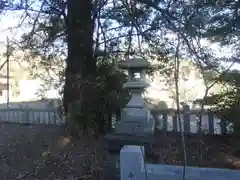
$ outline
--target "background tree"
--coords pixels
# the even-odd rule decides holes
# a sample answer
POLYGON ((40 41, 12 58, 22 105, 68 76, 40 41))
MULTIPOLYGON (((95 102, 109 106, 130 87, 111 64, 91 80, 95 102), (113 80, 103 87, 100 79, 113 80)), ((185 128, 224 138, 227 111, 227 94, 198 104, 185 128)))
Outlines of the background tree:
MULTIPOLYGON (((238 31, 237 26, 239 2, 230 1, 223 5, 217 1, 152 1, 140 0, 132 1, 98 0, 87 2, 79 2, 72 0, 66 2, 61 0, 43 0, 32 4, 28 1, 20 1, 2 2, 1 6, 4 11, 13 10, 21 10, 23 13, 23 18, 30 29, 27 33, 23 35, 20 47, 25 50, 27 49, 33 57, 41 57, 48 65, 52 63, 53 57, 59 56, 59 61, 66 61, 65 73, 63 77, 65 82, 64 97, 64 104, 66 112, 68 112, 68 103, 75 107, 79 106, 79 110, 89 117, 92 112, 84 111, 84 109, 90 109, 84 104, 89 92, 86 88, 82 88, 79 84, 86 84, 86 81, 97 81, 92 76, 97 74, 97 50, 102 49, 105 54, 121 57, 131 54, 140 55, 148 58, 152 56, 160 62, 158 68, 162 68, 168 71, 167 67, 169 60, 174 54, 172 36, 177 36, 181 41, 181 52, 185 59, 191 59, 194 64, 199 68, 204 69, 213 69, 217 71, 216 64, 223 60, 216 57, 208 46, 204 46, 200 41, 205 38, 216 41, 222 40, 215 37, 225 37, 223 42, 236 48, 237 46, 236 36, 238 31), (87 91, 79 94, 83 90, 87 91), (77 98, 78 102, 74 102, 77 98), (115 44, 114 49, 111 49, 115 44)), ((87 121, 88 118, 81 117, 81 120, 87 121)), ((91 104, 95 103, 96 98, 91 104)))
POLYGON ((223 120, 224 120, 224 124, 221 125, 226 125, 232 123, 233 123, 233 127, 234 133, 235 135, 239 136, 240 129, 238 116, 239 108, 239 104, 238 106, 239 100, 239 79, 240 75, 238 70, 233 70, 226 73, 220 80, 219 78, 219 82, 223 83, 227 88, 223 91, 217 94, 215 94, 211 96, 206 97, 204 100, 205 104, 210 106, 213 111, 223 120))

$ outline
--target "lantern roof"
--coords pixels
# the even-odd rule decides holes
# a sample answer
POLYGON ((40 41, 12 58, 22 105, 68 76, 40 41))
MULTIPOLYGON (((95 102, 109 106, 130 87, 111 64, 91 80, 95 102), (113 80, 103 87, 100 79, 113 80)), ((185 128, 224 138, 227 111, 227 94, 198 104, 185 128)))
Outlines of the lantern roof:
POLYGON ((143 58, 135 57, 133 58, 129 58, 125 60, 121 60, 118 64, 119 67, 123 69, 129 69, 133 68, 136 69, 134 68, 141 69, 149 69, 151 67, 149 62, 145 59, 143 58))

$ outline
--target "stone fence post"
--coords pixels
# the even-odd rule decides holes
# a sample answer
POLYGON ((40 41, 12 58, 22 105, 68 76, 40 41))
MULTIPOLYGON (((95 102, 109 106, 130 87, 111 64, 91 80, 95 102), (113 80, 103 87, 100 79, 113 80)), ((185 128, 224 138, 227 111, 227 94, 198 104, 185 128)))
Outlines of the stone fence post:
POLYGON ((131 145, 129 146, 125 146, 121 149, 120 154, 120 179, 123 180, 146 180, 144 174, 145 170, 144 159, 145 154, 144 151, 144 147, 142 146, 137 146, 131 145))
POLYGON ((187 104, 183 105, 183 130, 185 134, 191 133, 190 132, 190 115, 189 111, 190 109, 189 105, 185 105, 187 104))

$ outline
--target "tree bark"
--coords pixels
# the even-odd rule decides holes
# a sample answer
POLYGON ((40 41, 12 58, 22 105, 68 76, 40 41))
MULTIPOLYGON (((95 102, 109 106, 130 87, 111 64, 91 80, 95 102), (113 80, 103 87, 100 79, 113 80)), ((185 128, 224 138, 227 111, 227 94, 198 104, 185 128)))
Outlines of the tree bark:
POLYGON ((93 56, 93 31, 94 25, 93 27, 92 10, 92 1, 84 0, 86 1, 80 0, 68 0, 67 3, 68 8, 67 23, 67 29, 68 51, 68 57, 66 60, 65 78, 64 93, 63 103, 66 115, 68 114, 70 109, 68 108, 75 106, 76 101, 83 105, 87 98, 87 91, 84 90, 84 88, 81 88, 81 84, 86 78, 90 74, 94 73, 96 69, 96 62, 93 56))

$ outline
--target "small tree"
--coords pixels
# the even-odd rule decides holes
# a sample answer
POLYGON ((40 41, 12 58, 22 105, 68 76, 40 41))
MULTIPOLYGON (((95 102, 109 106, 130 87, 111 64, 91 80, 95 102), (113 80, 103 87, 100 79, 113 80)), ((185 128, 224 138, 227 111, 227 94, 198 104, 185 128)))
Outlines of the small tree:
POLYGON ((240 72, 236 70, 234 70, 227 73, 220 79, 219 80, 220 83, 224 83, 228 88, 218 94, 206 97, 204 100, 205 104, 206 104, 212 107, 211 108, 216 114, 219 117, 223 120, 225 125, 230 124, 228 123, 233 123, 233 134, 238 137, 240 136, 240 129, 239 112, 240 108, 239 104, 240 100, 240 88, 239 90, 240 84, 240 72))

